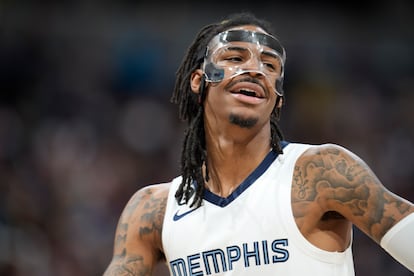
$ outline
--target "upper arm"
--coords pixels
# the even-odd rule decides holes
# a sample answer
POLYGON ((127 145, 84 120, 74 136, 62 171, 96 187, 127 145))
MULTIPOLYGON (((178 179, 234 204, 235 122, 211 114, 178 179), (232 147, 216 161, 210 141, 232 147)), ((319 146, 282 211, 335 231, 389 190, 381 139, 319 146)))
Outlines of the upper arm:
POLYGON ((153 268, 157 262, 163 258, 161 236, 162 226, 167 199, 168 191, 168 184, 161 184, 143 188, 133 195, 127 204, 122 213, 118 223, 115 236, 113 256, 112 260, 104 275, 151 275, 153 268))
MULTIPOLYGON (((307 183, 301 186, 303 195, 306 199, 305 201, 321 215, 329 211, 334 211, 340 214, 350 221, 365 233, 379 243, 384 234, 394 225, 403 218, 414 211, 414 205, 408 201, 396 195, 385 188, 367 165, 358 157, 352 153, 341 147, 333 145, 326 145, 309 149, 298 161, 295 170, 296 175, 300 174, 302 181, 307 183)), ((294 185, 298 195, 300 190, 300 185, 294 185)))

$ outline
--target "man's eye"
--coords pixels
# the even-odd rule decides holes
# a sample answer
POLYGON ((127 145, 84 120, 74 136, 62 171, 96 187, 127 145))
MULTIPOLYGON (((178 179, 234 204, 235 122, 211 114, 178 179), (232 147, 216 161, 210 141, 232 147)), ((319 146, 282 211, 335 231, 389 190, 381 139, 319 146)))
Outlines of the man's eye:
POLYGON ((276 66, 272 63, 268 63, 264 62, 264 65, 269 69, 273 71, 277 70, 276 69, 276 66))
POLYGON ((242 58, 238 56, 233 56, 225 58, 226 61, 237 62, 241 62, 242 60, 242 58))

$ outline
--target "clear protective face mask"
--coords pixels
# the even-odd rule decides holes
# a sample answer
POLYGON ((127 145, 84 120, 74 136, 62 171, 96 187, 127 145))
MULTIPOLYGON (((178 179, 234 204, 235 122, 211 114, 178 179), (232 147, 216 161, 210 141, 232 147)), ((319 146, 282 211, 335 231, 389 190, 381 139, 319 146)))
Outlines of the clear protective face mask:
POLYGON ((277 95, 283 96, 283 92, 282 88, 285 58, 285 50, 278 40, 274 37, 264 33, 245 30, 229 30, 218 34, 212 39, 208 45, 202 68, 207 82, 219 82, 223 80, 230 79, 242 74, 249 73, 254 73, 263 75, 266 81, 266 85, 274 91, 277 95))

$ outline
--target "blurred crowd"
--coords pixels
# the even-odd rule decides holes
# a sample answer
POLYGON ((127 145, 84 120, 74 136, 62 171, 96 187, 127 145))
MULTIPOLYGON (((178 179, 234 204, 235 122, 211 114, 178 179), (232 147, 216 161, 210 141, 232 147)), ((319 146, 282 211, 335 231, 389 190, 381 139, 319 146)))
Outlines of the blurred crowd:
MULTIPOLYGON (((273 22, 280 39, 287 49, 287 61, 285 89, 287 95, 281 125, 287 140, 310 143, 336 143, 347 147, 362 157, 390 190, 414 202, 414 30, 413 4, 408 1, 380 2, 355 6, 337 6, 319 2, 293 1, 289 4, 263 1, 263 5, 253 5, 247 1, 240 1, 241 7, 226 5, 217 8, 220 2, 213 0, 207 8, 204 4, 144 4, 138 1, 89 1, 54 2, 0 1, 0 275, 10 276, 31 275, 101 275, 110 261, 116 224, 123 207, 134 192, 145 185, 168 181, 179 173, 179 162, 184 124, 177 119, 177 107, 169 102, 177 68, 186 49, 200 27, 233 12, 247 9, 273 22)), ((411 275, 372 242, 355 228, 353 245, 357 275, 411 275)), ((155 274, 168 275, 162 265, 155 274)))

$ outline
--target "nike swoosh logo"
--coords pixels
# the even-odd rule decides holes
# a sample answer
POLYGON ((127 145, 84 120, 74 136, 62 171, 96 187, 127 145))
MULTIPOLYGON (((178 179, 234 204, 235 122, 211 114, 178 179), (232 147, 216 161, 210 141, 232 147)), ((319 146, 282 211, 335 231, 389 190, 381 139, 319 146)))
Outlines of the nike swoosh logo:
POLYGON ((197 209, 198 208, 193 208, 195 209, 191 209, 186 212, 182 213, 183 214, 178 214, 179 211, 177 211, 174 215, 173 220, 176 221, 177 221, 189 214, 197 209))

